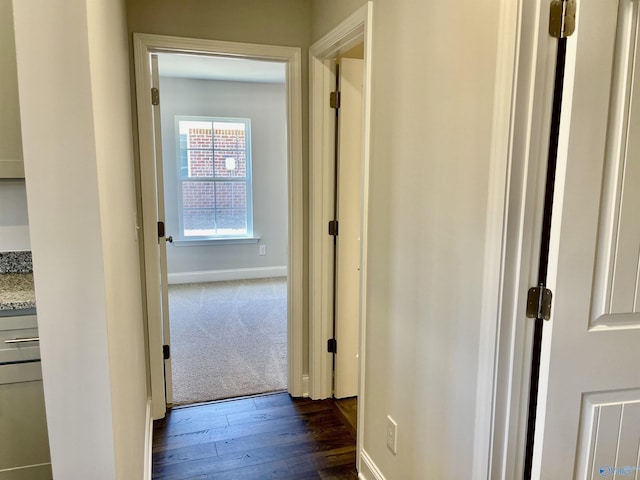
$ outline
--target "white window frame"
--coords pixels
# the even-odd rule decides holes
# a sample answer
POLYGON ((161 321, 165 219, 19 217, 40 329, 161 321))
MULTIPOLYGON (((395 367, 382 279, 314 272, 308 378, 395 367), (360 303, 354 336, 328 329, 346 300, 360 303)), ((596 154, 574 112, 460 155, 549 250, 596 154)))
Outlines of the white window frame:
MULTIPOLYGON (((173 243, 178 246, 193 245, 247 243, 257 243, 260 238, 253 235, 253 189, 252 166, 251 119, 247 118, 200 116, 191 116, 177 115, 175 119, 176 161, 175 160, 178 204, 179 238, 173 243), (213 128, 213 123, 241 123, 245 125, 246 177, 183 177, 181 170, 181 162, 180 123, 185 121, 194 121, 211 122, 213 128), (221 182, 242 182, 246 184, 246 220, 247 234, 187 236, 184 235, 183 185, 184 181, 203 181, 216 183, 221 182)), ((212 147, 212 153, 216 150, 212 147)))

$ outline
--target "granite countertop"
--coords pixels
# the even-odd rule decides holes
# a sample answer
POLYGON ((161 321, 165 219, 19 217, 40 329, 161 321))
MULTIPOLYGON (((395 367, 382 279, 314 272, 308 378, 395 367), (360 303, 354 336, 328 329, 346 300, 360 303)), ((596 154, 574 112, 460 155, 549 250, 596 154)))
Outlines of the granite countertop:
POLYGON ((15 310, 20 309, 35 308, 35 293, 32 273, 9 273, 5 274, 0 274, 0 310, 15 310))
POLYGON ((35 295, 32 268, 31 252, 0 252, 0 311, 11 310, 18 310, 31 309, 35 308, 35 295))

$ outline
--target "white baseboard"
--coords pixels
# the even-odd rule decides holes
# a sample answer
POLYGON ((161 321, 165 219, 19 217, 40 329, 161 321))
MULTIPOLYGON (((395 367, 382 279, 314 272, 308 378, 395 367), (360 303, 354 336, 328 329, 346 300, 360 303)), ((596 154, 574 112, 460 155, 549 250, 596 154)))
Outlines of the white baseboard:
POLYGON ((358 475, 359 480, 386 480, 384 476, 375 463, 364 449, 360 453, 360 471, 358 475))
POLYGON ((272 267, 267 267, 245 268, 221 270, 200 271, 173 273, 168 274, 168 283, 171 284, 197 283, 236 280, 253 279, 287 276, 287 266, 276 266, 272 267))
POLYGON ((143 480, 152 480, 152 456, 153 434, 152 402, 150 397, 147 402, 146 415, 146 427, 145 438, 144 455, 145 455, 144 462, 143 480))
POLYGON ((310 375, 306 374, 302 376, 302 395, 305 399, 309 397, 309 376, 310 375))

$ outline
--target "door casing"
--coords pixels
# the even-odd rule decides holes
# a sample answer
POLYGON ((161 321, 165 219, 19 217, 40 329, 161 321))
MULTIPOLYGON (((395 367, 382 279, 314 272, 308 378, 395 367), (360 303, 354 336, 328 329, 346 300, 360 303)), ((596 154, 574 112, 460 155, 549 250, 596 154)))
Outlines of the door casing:
MULTIPOLYGON (((483 286, 483 304, 476 400, 476 421, 474 439, 474 479, 494 479, 522 478, 524 462, 533 323, 525 315, 527 292, 537 281, 548 144, 549 139, 557 42, 548 32, 549 4, 546 0, 529 1, 501 1, 501 24, 494 107, 493 142, 487 215, 487 235, 485 247, 485 276, 483 286)), ((561 191, 563 185, 557 185, 556 190, 561 191)))
POLYGON ((157 211, 156 197, 162 192, 157 192, 155 173, 154 131, 151 104, 150 54, 158 52, 232 56, 250 59, 279 61, 286 64, 288 173, 288 241, 289 245, 288 262, 288 344, 289 366, 288 387, 291 396, 306 396, 308 391, 308 376, 304 375, 304 358, 303 253, 303 189, 301 55, 300 48, 187 38, 135 33, 133 37, 136 87, 140 164, 140 193, 142 198, 143 230, 143 254, 148 340, 149 371, 152 408, 153 419, 163 418, 166 411, 164 369, 162 353, 163 337, 161 315, 160 271, 158 262, 157 211))
POLYGON ((361 246, 359 345, 358 426, 357 431, 358 471, 361 471, 365 403, 364 398, 364 369, 366 354, 366 320, 367 230, 369 183, 369 170, 372 28, 373 2, 369 1, 310 47, 310 140, 310 207, 309 350, 309 396, 315 400, 331 397, 333 384, 332 357, 327 351, 327 339, 332 338, 333 320, 332 315, 333 297, 332 293, 333 271, 333 240, 327 233, 328 221, 333 219, 335 122, 335 114, 328 108, 330 92, 335 89, 335 57, 360 43, 364 43, 364 65, 362 155, 361 246))

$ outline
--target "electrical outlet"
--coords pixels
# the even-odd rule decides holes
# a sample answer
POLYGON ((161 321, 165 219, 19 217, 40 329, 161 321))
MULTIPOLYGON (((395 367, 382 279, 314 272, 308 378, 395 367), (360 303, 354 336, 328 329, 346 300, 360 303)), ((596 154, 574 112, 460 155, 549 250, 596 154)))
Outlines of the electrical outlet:
POLYGON ((259 245, 259 255, 266 255, 266 245, 259 245))
POLYGON ((393 454, 397 454, 397 431, 398 425, 392 417, 388 416, 387 417, 386 440, 387 446, 393 454))

